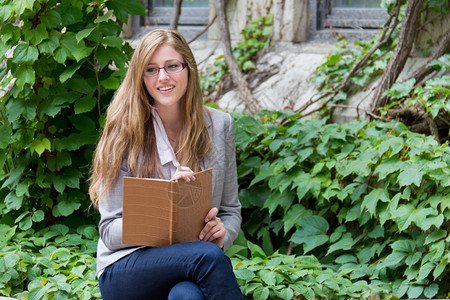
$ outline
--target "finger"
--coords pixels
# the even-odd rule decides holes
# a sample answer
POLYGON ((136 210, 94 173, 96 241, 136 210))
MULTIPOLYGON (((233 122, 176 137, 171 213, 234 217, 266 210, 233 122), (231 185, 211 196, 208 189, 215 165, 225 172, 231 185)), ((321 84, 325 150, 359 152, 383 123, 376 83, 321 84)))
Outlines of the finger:
POLYGON ((216 207, 213 207, 208 213, 205 218, 205 223, 207 223, 211 220, 217 216, 218 210, 216 207))
POLYGON ((205 237, 204 241, 213 242, 218 239, 224 238, 226 232, 225 228, 221 228, 221 229, 217 231, 213 234, 209 235, 210 236, 205 237))
POLYGON ((194 173, 189 167, 185 166, 181 166, 180 169, 180 171, 185 172, 189 172, 194 173))
POLYGON ((221 224, 216 221, 216 218, 213 218, 212 220, 206 223, 199 235, 199 239, 201 240, 205 240, 205 238, 212 229, 214 227, 218 225, 219 224, 221 224))
POLYGON ((183 179, 188 182, 190 181, 194 181, 196 179, 194 175, 193 177, 193 173, 187 166, 186 168, 188 169, 181 171, 177 171, 173 176, 171 179, 171 180, 175 181, 179 179, 183 179))
POLYGON ((212 241, 222 236, 225 232, 225 228, 223 224, 224 223, 218 223, 218 224, 212 227, 206 234, 203 239, 205 241, 212 241))

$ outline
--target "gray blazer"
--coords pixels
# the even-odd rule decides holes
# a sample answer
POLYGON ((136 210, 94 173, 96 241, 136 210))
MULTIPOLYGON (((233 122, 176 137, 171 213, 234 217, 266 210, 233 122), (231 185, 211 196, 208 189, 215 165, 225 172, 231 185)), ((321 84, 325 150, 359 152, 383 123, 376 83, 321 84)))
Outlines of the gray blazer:
MULTIPOLYGON (((228 249, 236 238, 240 229, 241 221, 241 206, 238 197, 238 192, 233 121, 230 115, 224 112, 214 109, 208 107, 211 118, 205 112, 205 118, 211 133, 214 148, 214 152, 210 159, 204 160, 204 168, 213 168, 213 189, 212 206, 219 209, 218 217, 220 217, 226 228, 226 233, 224 245, 224 250, 228 249)), ((104 195, 103 199, 99 203, 99 209, 101 217, 99 224, 99 228, 100 238, 98 242, 97 253, 97 273, 99 277, 105 268, 125 256, 141 248, 136 246, 122 244, 122 185, 123 177, 132 177, 126 158, 122 163, 119 175, 116 181, 104 195)), ((169 177, 170 169, 161 167, 163 172, 168 179, 169 177)))

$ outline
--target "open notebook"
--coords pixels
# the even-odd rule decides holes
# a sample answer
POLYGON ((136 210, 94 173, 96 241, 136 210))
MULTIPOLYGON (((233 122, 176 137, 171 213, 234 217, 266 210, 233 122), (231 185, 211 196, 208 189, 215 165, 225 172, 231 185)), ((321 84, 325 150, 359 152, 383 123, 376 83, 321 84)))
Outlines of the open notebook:
POLYGON ((174 181, 159 179, 123 177, 123 231, 122 240, 124 244, 156 247, 198 240, 199 233, 205 225, 204 220, 212 205, 212 168, 195 173, 196 180, 187 182, 182 179, 174 181))

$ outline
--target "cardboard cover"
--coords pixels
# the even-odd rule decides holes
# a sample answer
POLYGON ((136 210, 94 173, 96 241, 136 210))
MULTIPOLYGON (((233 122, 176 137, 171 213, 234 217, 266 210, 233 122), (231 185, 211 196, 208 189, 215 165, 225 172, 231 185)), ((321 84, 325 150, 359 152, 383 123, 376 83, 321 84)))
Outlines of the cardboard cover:
POLYGON ((125 244, 143 246, 158 247, 182 242, 197 241, 199 234, 205 225, 204 219, 212 206, 212 169, 208 169, 194 174, 196 180, 188 182, 182 179, 175 181, 160 179, 123 177, 123 225, 122 242, 125 244))

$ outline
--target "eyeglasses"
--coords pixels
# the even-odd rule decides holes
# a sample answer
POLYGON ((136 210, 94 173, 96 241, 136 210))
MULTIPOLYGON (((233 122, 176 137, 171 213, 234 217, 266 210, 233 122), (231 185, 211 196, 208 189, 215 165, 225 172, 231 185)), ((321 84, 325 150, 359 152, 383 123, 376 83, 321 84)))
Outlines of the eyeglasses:
POLYGON ((163 67, 159 67, 156 65, 151 64, 146 66, 144 70, 144 76, 147 77, 154 77, 159 75, 160 69, 164 69, 167 74, 173 74, 178 73, 185 69, 187 65, 188 64, 184 62, 180 62, 177 60, 173 60, 166 62, 164 66, 163 67))

